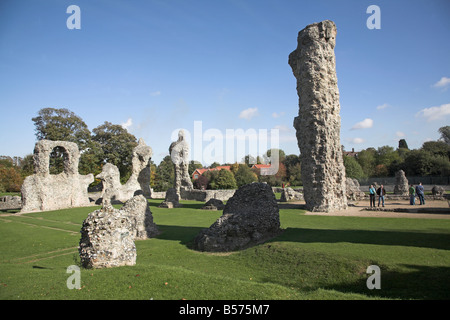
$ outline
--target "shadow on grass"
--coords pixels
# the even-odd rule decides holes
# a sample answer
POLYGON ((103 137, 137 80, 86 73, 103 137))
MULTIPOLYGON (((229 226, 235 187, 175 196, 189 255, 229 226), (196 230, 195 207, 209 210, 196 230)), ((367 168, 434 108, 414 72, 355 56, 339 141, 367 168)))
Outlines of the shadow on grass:
MULTIPOLYGON (((267 242, 281 241, 307 243, 336 243, 343 242, 359 244, 368 244, 377 245, 396 246, 417 247, 450 250, 450 234, 442 233, 428 233, 404 231, 384 231, 362 230, 339 230, 321 229, 291 228, 288 227, 283 233, 267 242)), ((196 236, 204 227, 193 227, 166 225, 157 225, 162 233, 158 237, 159 239, 176 240, 185 245, 193 241, 196 236)))
POLYGON ((205 228, 201 227, 188 227, 184 226, 162 225, 158 225, 158 228, 162 233, 155 238, 166 240, 179 241, 181 244, 186 246, 191 249, 192 244, 194 239, 199 232, 205 228))
MULTIPOLYGON (((348 280, 337 282, 325 277, 326 272, 340 272, 340 267, 334 267, 334 262, 344 264, 361 264, 361 262, 343 260, 332 255, 322 254, 323 258, 318 259, 316 254, 312 252, 306 254, 313 255, 319 264, 316 271, 305 269, 304 277, 310 277, 311 287, 305 287, 300 284, 299 290, 317 290, 318 287, 329 290, 335 290, 341 292, 362 294, 369 297, 395 299, 450 299, 450 267, 435 267, 416 265, 400 265, 393 269, 376 262, 362 262, 364 268, 359 268, 358 274, 348 273, 348 280), (366 282, 370 274, 365 274, 367 266, 371 264, 377 264, 381 269, 381 289, 368 290, 366 282), (326 267, 331 263, 330 270, 326 267)), ((344 242, 393 246, 410 246, 442 249, 446 250, 450 249, 450 239, 448 234, 434 234, 415 232, 407 232, 352 230, 331 230, 287 228, 281 235, 253 250, 268 250, 272 247, 271 242, 294 242, 309 243, 316 242, 333 243, 344 242)), ((166 225, 157 225, 162 232, 157 238, 176 241, 192 250, 193 239, 204 227, 193 227, 166 225)), ((286 248, 276 251, 272 255, 274 260, 269 261, 270 268, 282 268, 278 271, 290 273, 283 269, 293 267, 284 264, 288 262, 283 260, 283 250, 290 250, 286 248), (276 256, 281 254, 279 264, 276 256)), ((295 258, 297 262, 303 264, 306 258, 309 263, 313 263, 310 256, 302 256, 299 250, 299 256, 295 258)), ((285 281, 270 276, 262 281, 273 282, 278 282, 282 285, 286 285, 285 281)), ((248 257, 253 259, 247 263, 255 263, 260 267, 264 260, 259 261, 257 255, 248 257)), ((284 254, 289 259, 294 252, 284 254)), ((246 257, 253 251, 243 253, 246 257)), ((351 272, 345 268, 342 272, 351 272)), ((342 276, 336 273, 336 277, 342 276)), ((296 288, 296 284, 291 284, 296 288)), ((297 269, 301 267, 297 265, 297 269)))
POLYGON ((435 267, 416 265, 401 265, 404 270, 387 270, 382 266, 380 266, 380 289, 369 289, 367 286, 367 278, 373 274, 367 274, 367 277, 353 282, 333 284, 328 286, 324 284, 323 288, 345 292, 349 292, 363 294, 371 297, 375 297, 393 299, 409 299, 432 300, 448 300, 450 297, 450 267, 435 267))
MULTIPOLYGON (((181 208, 194 209, 201 209, 204 205, 204 203, 202 202, 190 203, 186 203, 182 201, 181 200, 182 207, 179 208, 183 209, 181 208)), ((150 207, 158 207, 164 200, 165 199, 158 200, 158 199, 155 201, 150 201, 149 204, 150 207)), ((171 209, 165 208, 161 208, 161 209, 168 210, 173 210, 171 209)))
POLYGON ((287 228, 283 233, 272 241, 286 241, 306 243, 315 243, 319 242, 328 243, 334 243, 343 242, 363 244, 386 245, 419 247, 450 250, 450 234, 440 233, 428 233, 404 231, 383 231, 361 230, 340 230, 318 229, 296 228, 287 228))

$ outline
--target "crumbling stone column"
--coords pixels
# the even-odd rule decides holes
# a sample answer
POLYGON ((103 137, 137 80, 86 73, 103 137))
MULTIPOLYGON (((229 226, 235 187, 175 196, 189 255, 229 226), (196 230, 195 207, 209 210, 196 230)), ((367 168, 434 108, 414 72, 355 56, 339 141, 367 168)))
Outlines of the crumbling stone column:
POLYGON ((326 212, 347 209, 345 169, 343 163, 340 139, 340 114, 339 93, 337 82, 334 51, 336 32, 336 27, 333 21, 327 20, 309 25, 298 34, 298 48, 289 55, 289 64, 297 81, 297 91, 299 98, 299 113, 294 122, 298 144, 300 151, 302 180, 304 184, 304 196, 307 209, 313 211, 326 212))
POLYGON ((189 147, 185 138, 185 134, 183 130, 180 130, 178 134, 178 141, 172 142, 169 148, 169 151, 172 161, 174 164, 175 177, 174 186, 178 195, 180 195, 180 189, 183 188, 190 190, 194 188, 188 171, 189 165, 189 147))

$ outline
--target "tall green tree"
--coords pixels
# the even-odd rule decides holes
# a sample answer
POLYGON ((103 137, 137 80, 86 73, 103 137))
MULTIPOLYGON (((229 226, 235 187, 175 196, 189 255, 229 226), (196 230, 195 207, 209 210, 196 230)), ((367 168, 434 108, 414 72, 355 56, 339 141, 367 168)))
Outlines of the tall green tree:
POLYGON ((360 179, 367 177, 364 173, 364 172, 361 166, 355 158, 350 156, 345 156, 344 154, 343 158, 344 166, 345 166, 346 176, 351 178, 360 179))
POLYGON ((84 121, 77 115, 73 112, 65 108, 44 108, 38 111, 38 116, 31 119, 33 120, 35 127, 35 132, 37 140, 45 139, 55 141, 68 141, 77 143, 80 151, 84 151, 86 148, 91 138, 90 132, 84 121))
POLYGON ((405 139, 400 139, 399 142, 398 149, 409 149, 408 146, 408 145, 405 139))
POLYGON ((237 187, 235 178, 231 171, 224 169, 221 170, 220 169, 216 180, 215 183, 214 189, 236 189, 237 187))
POLYGON ((448 145, 450 145, 450 126, 445 126, 440 128, 439 127, 439 132, 441 135, 441 140, 445 142, 448 145))
POLYGON ((247 165, 243 164, 241 164, 238 169, 234 176, 235 178, 236 183, 237 187, 240 187, 246 184, 247 184, 258 181, 258 177, 247 165))
POLYGON ((170 188, 174 188, 174 165, 170 156, 168 155, 163 158, 163 159, 158 166, 156 170, 154 187, 155 191, 166 191, 170 188))
POLYGON ((373 148, 368 148, 364 150, 361 150, 358 154, 357 160, 366 176, 370 177, 374 175, 375 168, 377 164, 376 163, 376 150, 373 148))
MULTIPOLYGON (((77 115, 73 112, 65 108, 44 108, 38 111, 38 116, 31 119, 33 120, 35 127, 35 132, 37 140, 45 139, 55 141, 67 141, 76 143, 82 155, 80 162, 83 163, 83 154, 88 148, 91 142, 91 134, 85 122, 77 115)), ((50 173, 55 174, 59 173, 63 171, 63 150, 58 147, 51 152, 50 159, 50 173)), ((91 168, 84 168, 91 172, 91 168)))
POLYGON ((131 174, 132 164, 132 154, 133 150, 137 145, 137 140, 135 136, 131 134, 121 126, 106 121, 104 124, 93 129, 92 140, 98 144, 102 151, 101 159, 103 163, 111 163, 117 166, 120 172, 122 182, 127 181, 131 174))

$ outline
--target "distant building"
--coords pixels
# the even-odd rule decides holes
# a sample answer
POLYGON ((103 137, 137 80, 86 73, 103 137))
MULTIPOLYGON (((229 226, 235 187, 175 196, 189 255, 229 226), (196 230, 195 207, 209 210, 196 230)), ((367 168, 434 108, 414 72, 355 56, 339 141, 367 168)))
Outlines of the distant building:
POLYGON ((259 169, 262 176, 263 175, 265 174, 265 171, 269 171, 271 167, 271 164, 255 164, 250 168, 253 169, 259 169))
POLYGON ((200 168, 195 170, 192 175, 192 179, 194 180, 198 179, 200 175, 207 171, 218 171, 224 169, 230 171, 231 171, 231 166, 218 166, 214 168, 200 168))
POLYGON ((357 152, 353 149, 355 148, 352 148, 352 151, 343 151, 344 153, 344 155, 356 158, 357 157, 359 152, 357 152))

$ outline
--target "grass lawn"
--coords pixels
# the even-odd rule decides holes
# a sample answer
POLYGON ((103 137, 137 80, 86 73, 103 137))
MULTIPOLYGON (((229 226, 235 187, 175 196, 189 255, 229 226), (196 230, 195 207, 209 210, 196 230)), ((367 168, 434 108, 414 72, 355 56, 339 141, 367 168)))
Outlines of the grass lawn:
POLYGON ((221 215, 221 211, 214 212, 199 210, 203 203, 183 200, 184 208, 166 209, 156 207, 163 200, 149 200, 155 221, 162 233, 157 238, 137 241, 137 264, 133 266, 107 269, 81 270, 81 290, 69 290, 65 284, 68 278, 67 267, 80 264, 77 249, 82 221, 97 207, 72 209, 12 216, 0 216, 0 299, 166 299, 170 300, 237 299, 281 300, 292 299, 450 299, 450 220, 307 216, 300 210, 280 210, 280 217, 284 233, 267 243, 238 252, 223 254, 202 253, 190 249, 191 241, 202 228, 208 227, 221 215), (381 270, 381 289, 369 290, 366 285, 367 276, 366 270, 369 265, 378 265, 381 270))

